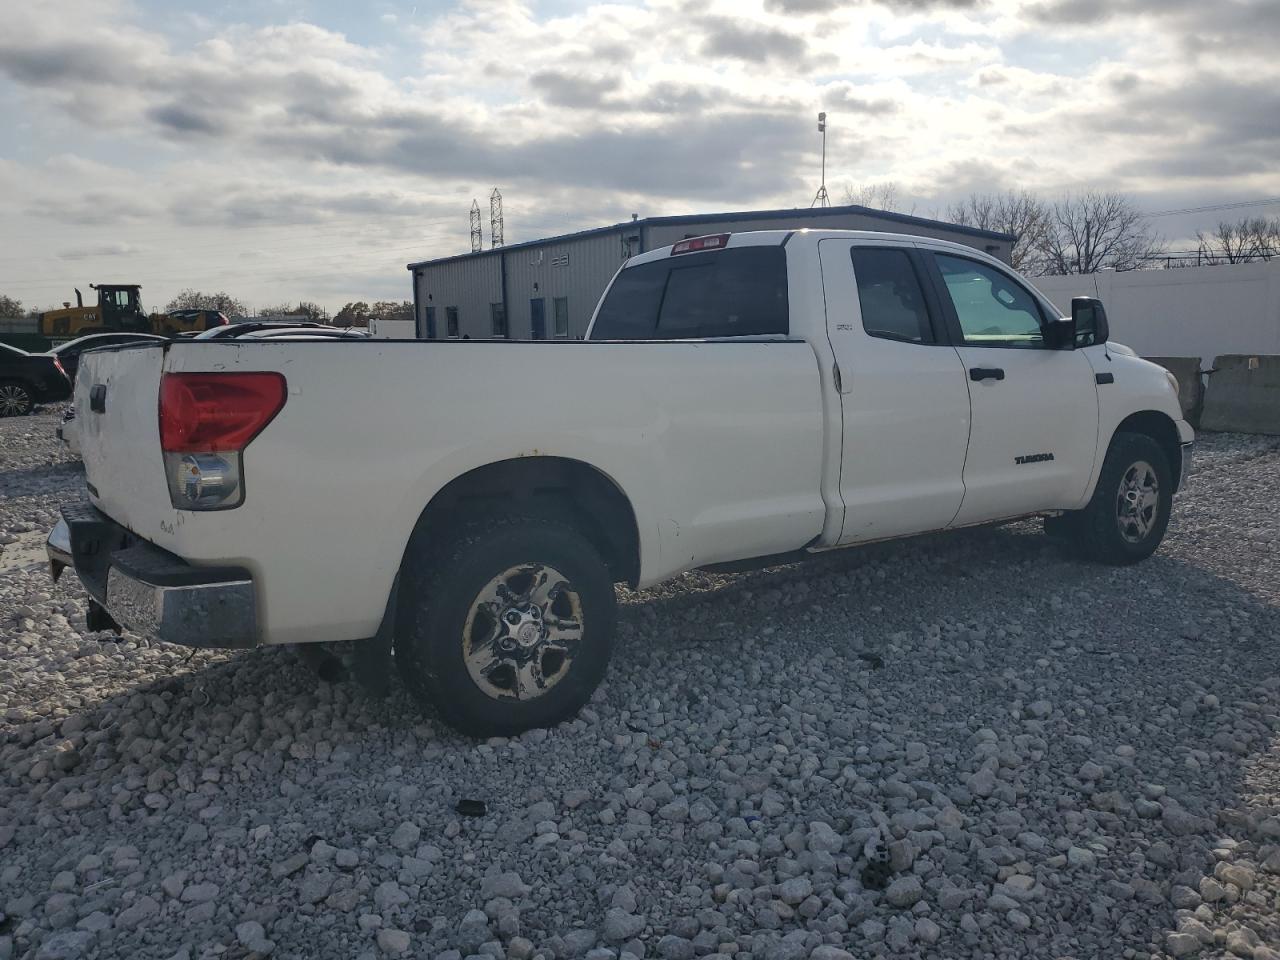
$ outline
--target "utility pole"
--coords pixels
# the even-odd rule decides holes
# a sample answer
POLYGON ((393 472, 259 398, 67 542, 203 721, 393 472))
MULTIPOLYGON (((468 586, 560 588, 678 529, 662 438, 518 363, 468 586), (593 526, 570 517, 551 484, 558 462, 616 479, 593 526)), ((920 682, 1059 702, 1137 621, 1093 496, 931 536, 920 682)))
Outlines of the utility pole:
POLYGON ((822 137, 821 156, 821 175, 820 186, 809 208, 820 207, 830 207, 829 196, 825 184, 825 157, 826 135, 826 112, 818 112, 818 130, 822 137))

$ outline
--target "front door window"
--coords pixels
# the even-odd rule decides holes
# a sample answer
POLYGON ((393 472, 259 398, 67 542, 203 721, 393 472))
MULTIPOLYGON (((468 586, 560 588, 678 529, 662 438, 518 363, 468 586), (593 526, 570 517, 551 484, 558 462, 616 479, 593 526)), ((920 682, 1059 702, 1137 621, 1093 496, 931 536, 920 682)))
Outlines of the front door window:
POLYGON ((955 309, 964 343, 968 345, 989 347, 1044 348, 1041 312, 1030 292, 997 269, 966 258, 937 254, 935 260, 955 309))

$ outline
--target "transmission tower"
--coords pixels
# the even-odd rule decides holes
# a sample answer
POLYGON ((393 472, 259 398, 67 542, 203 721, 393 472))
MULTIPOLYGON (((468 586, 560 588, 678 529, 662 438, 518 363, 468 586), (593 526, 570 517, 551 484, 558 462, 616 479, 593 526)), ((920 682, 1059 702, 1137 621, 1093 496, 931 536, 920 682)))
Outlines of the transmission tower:
POLYGON ((491 248, 496 248, 504 245, 504 225, 501 193, 496 186, 490 196, 490 229, 491 248))
POLYGON ((825 184, 825 156, 826 134, 826 113, 821 111, 818 115, 818 130, 822 137, 822 161, 820 186, 811 204, 811 208, 816 207, 830 207, 830 201, 825 184))
POLYGON ((473 203, 470 212, 470 226, 471 252, 475 253, 481 251, 483 247, 483 242, 481 220, 481 212, 478 204, 478 200, 473 199, 473 203))

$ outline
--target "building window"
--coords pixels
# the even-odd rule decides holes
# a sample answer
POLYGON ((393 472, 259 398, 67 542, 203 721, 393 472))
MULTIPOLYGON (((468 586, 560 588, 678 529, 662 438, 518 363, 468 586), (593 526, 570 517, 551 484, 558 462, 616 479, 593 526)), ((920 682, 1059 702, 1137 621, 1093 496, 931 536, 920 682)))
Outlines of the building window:
POLYGON ((494 338, 508 338, 508 330, 505 303, 490 303, 491 317, 491 333, 494 338))
POLYGON ((425 308, 426 339, 435 339, 437 336, 436 321, 436 309, 433 305, 425 308))
POLYGON ((554 318, 554 337, 560 339, 567 339, 569 335, 568 302, 567 297, 558 297, 553 300, 554 318))
POLYGON ((459 338, 459 326, 458 307, 449 305, 446 309, 446 314, 447 334, 448 338, 459 338))

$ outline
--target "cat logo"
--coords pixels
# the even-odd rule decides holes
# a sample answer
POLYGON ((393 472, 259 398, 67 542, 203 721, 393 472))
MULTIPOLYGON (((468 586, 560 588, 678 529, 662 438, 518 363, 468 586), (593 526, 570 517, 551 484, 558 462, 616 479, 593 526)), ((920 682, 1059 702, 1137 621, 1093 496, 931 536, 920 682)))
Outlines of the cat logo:
POLYGON ((1052 452, 1019 456, 1015 457, 1015 464, 1020 465, 1032 464, 1038 462, 1053 461, 1055 458, 1052 452))

